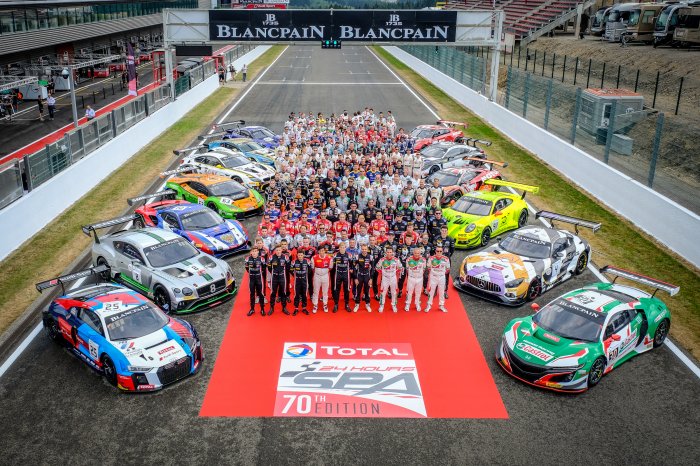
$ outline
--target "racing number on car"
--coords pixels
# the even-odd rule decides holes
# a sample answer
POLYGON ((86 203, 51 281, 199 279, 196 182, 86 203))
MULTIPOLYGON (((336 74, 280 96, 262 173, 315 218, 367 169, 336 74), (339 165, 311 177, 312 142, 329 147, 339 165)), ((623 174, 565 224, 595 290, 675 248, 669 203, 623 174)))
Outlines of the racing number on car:
POLYGON ((91 340, 89 340, 89 351, 91 358, 97 360, 99 355, 99 347, 96 343, 91 340))
POLYGON ((132 278, 136 281, 140 283, 141 281, 141 273, 140 266, 136 264, 134 264, 132 268, 132 278))
POLYGON ((497 229, 499 224, 499 220, 497 219, 495 219, 491 224, 491 229, 494 233, 497 229))
POLYGON ((233 201, 231 199, 227 198, 221 198, 221 203, 225 205, 232 205, 233 203, 233 201))
POLYGON ((121 301, 110 301, 112 302, 107 302, 103 304, 103 308, 105 312, 117 312, 121 310, 121 301))

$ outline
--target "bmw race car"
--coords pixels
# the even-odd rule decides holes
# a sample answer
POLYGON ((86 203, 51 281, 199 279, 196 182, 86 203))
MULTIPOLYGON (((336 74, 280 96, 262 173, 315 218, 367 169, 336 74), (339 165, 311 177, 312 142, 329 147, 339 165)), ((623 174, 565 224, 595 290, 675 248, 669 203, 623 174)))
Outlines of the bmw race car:
POLYGON ((441 169, 450 168, 461 168, 471 166, 481 166, 480 160, 487 158, 481 149, 465 144, 446 141, 440 141, 424 147, 420 152, 423 162, 422 174, 425 176, 432 174, 441 169))
POLYGON ((467 248, 487 245, 492 238, 509 230, 526 226, 528 218, 528 207, 524 199, 526 192, 538 193, 539 187, 532 186, 498 180, 490 179, 483 183, 495 187, 509 187, 523 191, 521 196, 501 191, 478 191, 466 193, 448 208, 443 209, 443 215, 448 223, 448 235, 455 240, 455 248, 467 248))
POLYGON ((461 142, 464 137, 463 131, 453 128, 458 125, 466 127, 467 123, 451 122, 440 120, 434 125, 419 125, 410 132, 410 137, 413 141, 413 146, 414 150, 419 151, 428 145, 441 141, 446 141, 461 142))
POLYGON ((110 278, 148 296, 164 311, 175 313, 188 313, 216 306, 232 298, 236 292, 236 282, 230 267, 226 262, 200 251, 176 233, 156 228, 145 228, 133 230, 124 230, 98 237, 96 230, 123 224, 138 219, 136 214, 81 227, 87 236, 94 236, 95 241, 92 246, 92 262, 94 266, 107 265, 109 269, 104 278, 110 278))
MULTIPOLYGON (((135 213, 139 216, 134 222, 135 228, 156 227, 173 231, 192 243, 197 248, 204 252, 220 258, 242 251, 250 250, 251 244, 247 232, 243 226, 237 220, 224 220, 219 215, 208 208, 199 204, 193 204, 183 200, 162 200, 147 204, 136 209, 135 213)), ((175 194, 171 189, 155 193, 128 199, 129 205, 134 205, 140 201, 171 196, 175 194)))
POLYGON ((500 366, 510 375, 530 385, 563 392, 581 392, 598 384, 602 377, 636 355, 663 345, 670 329, 671 317, 669 310, 663 301, 655 297, 657 291, 662 290, 673 296, 679 291, 679 287, 648 277, 607 265, 600 271, 656 288, 655 293, 651 294, 633 287, 610 283, 595 283, 565 294, 541 308, 533 303, 534 315, 512 320, 506 326, 496 352, 496 358, 500 366))
MULTIPOLYGON (((487 168, 483 166, 480 168, 453 168, 440 170, 427 177, 426 184, 433 187, 433 180, 438 179, 439 186, 443 188, 443 195, 441 199, 441 207, 446 208, 467 193, 480 190, 485 190, 490 191, 495 190, 495 185, 485 184, 488 179, 502 180, 502 175, 498 170, 487 168)), ((507 163, 503 163, 488 161, 490 165, 507 166, 507 163)))
POLYGON ((193 169, 185 167, 179 169, 163 172, 160 176, 176 175, 166 181, 166 188, 175 191, 177 199, 184 199, 190 202, 205 205, 218 213, 223 217, 229 219, 262 214, 264 206, 264 198, 257 190, 251 189, 225 176, 209 174, 185 173, 193 169))
POLYGON ((67 283, 94 275, 108 273, 108 267, 102 265, 39 283, 35 286, 39 292, 59 285, 63 290, 62 296, 53 300, 47 309, 43 311, 43 326, 49 338, 59 344, 67 346, 73 354, 105 377, 109 383, 125 391, 155 391, 197 372, 204 358, 199 338, 194 327, 186 321, 169 317, 145 297, 136 292, 113 283, 98 283, 81 286, 66 292, 65 287, 67 283))
POLYGON ((280 136, 276 134, 269 129, 263 126, 241 126, 245 124, 244 120, 235 122, 215 125, 215 128, 224 128, 228 126, 235 126, 232 128, 225 129, 223 132, 210 134, 209 137, 221 137, 224 139, 247 138, 252 139, 253 141, 266 148, 273 149, 279 145, 280 136))
POLYGON ((202 154, 186 155, 181 162, 181 167, 193 167, 197 173, 209 173, 217 175, 225 176, 247 186, 258 189, 264 188, 275 175, 275 170, 265 165, 251 161, 241 153, 222 147, 216 147, 212 151, 202 154))
POLYGON ((541 211, 536 214, 537 218, 551 219, 552 227, 538 226, 526 226, 504 236, 498 243, 484 250, 467 256, 461 264, 459 276, 453 281, 456 289, 499 303, 516 306, 534 299, 544 292, 572 277, 581 274, 588 264, 591 249, 588 243, 577 235, 565 230, 554 228, 554 221, 560 221, 575 225, 577 234, 579 226, 589 228, 595 233, 602 224, 545 211, 541 211))

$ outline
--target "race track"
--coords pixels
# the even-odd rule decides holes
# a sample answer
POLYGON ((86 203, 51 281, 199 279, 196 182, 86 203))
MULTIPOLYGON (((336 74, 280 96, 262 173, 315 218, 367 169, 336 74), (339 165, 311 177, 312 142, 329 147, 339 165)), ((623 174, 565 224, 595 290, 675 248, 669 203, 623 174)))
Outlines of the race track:
MULTIPOLYGON (((641 464, 695 464, 699 458, 700 382, 667 348, 647 353, 621 366, 590 391, 578 396, 561 395, 530 388, 503 373, 492 356, 506 322, 530 311, 527 307, 513 309, 492 305, 450 290, 450 299, 461 299, 508 414, 508 419, 445 419, 199 418, 199 414, 233 304, 227 304, 187 318, 197 326, 207 358, 201 373, 153 395, 120 395, 98 375, 40 334, 0 380, 0 424, 4 426, 0 441, 4 464, 24 463, 117 464, 145 463, 172 464, 421 464, 641 464)), ((369 105, 377 111, 393 110, 399 124, 409 130, 419 123, 435 123, 435 115, 366 48, 345 46, 342 50, 322 50, 316 46, 288 48, 266 72, 226 119, 266 125, 279 132, 290 111, 336 112, 360 110, 369 105)), ((540 305, 569 289, 597 280, 589 271, 537 299, 540 305)), ((255 317, 257 325, 266 326, 269 319, 287 319, 290 327, 315 316, 286 317, 278 311, 270 318, 255 317)), ((229 260, 239 283, 242 279, 243 254, 229 260)), ((454 273, 465 254, 458 251, 451 260, 454 273)), ((258 218, 243 221, 248 231, 255 231, 258 218)), ((245 290, 236 299, 248 300, 245 290)), ((536 204, 536 195, 528 198, 536 204)), ((256 397, 254 389, 247 396, 256 397)))

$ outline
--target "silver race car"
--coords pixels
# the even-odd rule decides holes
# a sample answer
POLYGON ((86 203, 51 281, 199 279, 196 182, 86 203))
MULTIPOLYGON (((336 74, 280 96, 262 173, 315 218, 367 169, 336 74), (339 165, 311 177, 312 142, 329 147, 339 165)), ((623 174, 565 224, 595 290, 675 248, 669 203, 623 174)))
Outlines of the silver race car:
POLYGON ((276 173, 274 169, 266 165, 249 160, 245 155, 240 152, 223 147, 216 147, 203 154, 194 154, 185 156, 181 162, 181 167, 194 167, 197 173, 207 173, 226 176, 238 182, 253 188, 259 189, 268 184, 276 173))
POLYGON ((232 298, 238 290, 230 266, 224 261, 201 252, 176 233, 158 228, 144 228, 133 230, 124 230, 98 237, 96 230, 127 223, 136 219, 137 215, 131 215, 81 227, 87 236, 94 236, 95 241, 92 247, 92 265, 108 265, 110 269, 105 279, 111 278, 149 297, 166 312, 179 313, 187 313, 201 310, 218 305, 232 298))

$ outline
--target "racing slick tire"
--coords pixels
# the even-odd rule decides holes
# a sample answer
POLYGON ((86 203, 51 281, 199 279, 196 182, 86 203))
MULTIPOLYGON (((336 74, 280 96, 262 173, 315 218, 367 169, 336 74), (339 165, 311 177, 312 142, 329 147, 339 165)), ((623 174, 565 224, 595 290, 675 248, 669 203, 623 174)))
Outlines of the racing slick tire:
POLYGON ((577 261, 577 264, 575 269, 574 272, 575 275, 579 275, 585 271, 586 267, 588 264, 588 253, 585 251, 580 254, 580 255, 577 261))
MULTIPOLYGON (((109 267, 109 263, 108 262, 104 257, 101 256, 97 258, 96 262, 96 266, 105 266, 109 267)), ((99 276, 102 280, 106 281, 110 281, 111 279, 111 273, 108 269, 108 271, 100 273, 99 276)))
POLYGON ((46 332, 48 338, 57 344, 62 345, 62 342, 65 341, 62 337, 56 321, 56 320, 49 316, 43 317, 43 325, 46 332))
POLYGON ((243 184, 243 180, 238 176, 232 176, 231 178, 232 180, 237 182, 243 184))
POLYGON ((604 373, 605 367, 605 357, 600 356, 593 362, 589 371, 588 378, 588 389, 598 384, 602 378, 604 373))
POLYGON ((145 227, 145 223, 142 217, 141 216, 137 216, 137 217, 133 222, 133 227, 136 229, 140 229, 145 227))
POLYGON ((537 298, 541 294, 542 290, 542 286, 539 278, 535 277, 531 282, 528 288, 526 296, 526 301, 532 301, 537 298))
POLYGON ((462 137, 458 137, 454 139, 454 142, 458 144, 463 144, 464 142, 464 138, 462 137))
POLYGON ((435 173, 440 170, 440 167, 437 165, 433 165, 429 170, 429 175, 431 175, 435 173))
POLYGON ((663 319, 659 324, 654 334, 653 347, 657 348, 663 345, 668 334, 670 327, 670 323, 669 319, 663 319))
POLYGON ((216 205, 213 203, 208 203, 206 206, 218 214, 220 214, 220 212, 216 205))
POLYGON ((480 245, 483 246, 487 246, 491 238, 491 229, 487 227, 482 232, 480 245))
POLYGON ((169 293, 161 286, 159 285, 154 288, 154 296, 153 300, 156 305, 160 308, 168 315, 171 311, 171 301, 169 293))
POLYGON ((523 227, 527 224, 528 218, 528 213, 527 209, 523 209, 520 214, 519 216, 518 223, 518 228, 522 228, 523 227))
POLYGON ((110 385, 115 386, 117 385, 117 375, 115 367, 110 357, 105 354, 101 358, 103 373, 105 378, 110 385))

